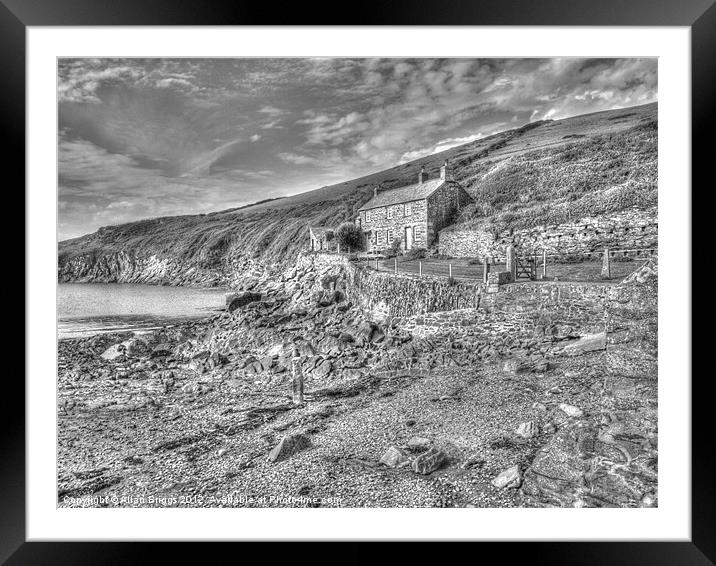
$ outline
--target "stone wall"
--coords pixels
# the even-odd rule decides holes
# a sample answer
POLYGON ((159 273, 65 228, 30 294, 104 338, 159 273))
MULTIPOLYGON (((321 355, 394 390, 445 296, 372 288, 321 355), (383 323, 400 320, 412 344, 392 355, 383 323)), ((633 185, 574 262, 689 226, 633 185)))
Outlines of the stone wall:
POLYGON ((458 183, 452 182, 447 182, 427 198, 428 206, 428 220, 427 227, 428 235, 427 242, 428 246, 432 244, 440 231, 454 222, 459 215, 461 210, 473 200, 469 195, 458 183))
POLYGON ((428 312, 445 311, 479 306, 484 287, 481 281, 465 281, 445 278, 386 272, 380 272, 352 263, 343 255, 314 253, 302 255, 298 262, 304 267, 308 266, 320 273, 328 269, 340 268, 346 280, 346 293, 351 301, 361 306, 364 311, 373 313, 376 319, 400 316, 409 316, 428 312))
POLYGON ((657 207, 642 210, 636 208, 597 217, 586 217, 572 223, 550 226, 539 226, 531 229, 515 230, 511 235, 507 230, 496 236, 491 232, 476 230, 441 230, 439 236, 439 254, 452 257, 491 257, 500 258, 504 256, 506 246, 514 245, 520 253, 541 253, 544 249, 549 254, 573 254, 578 255, 590 252, 600 251, 607 247, 615 249, 642 249, 658 247, 658 224, 657 207))
POLYGON ((461 334, 469 328, 470 332, 484 334, 485 340, 497 333, 510 333, 519 338, 530 338, 536 336, 567 338, 604 332, 606 325, 606 308, 612 289, 617 285, 606 283, 580 284, 548 283, 530 284, 515 283, 500 287, 500 293, 482 294, 479 306, 450 312, 431 312, 401 318, 396 322, 418 337, 442 333, 461 334))
POLYGON ((350 272, 347 291, 349 298, 361 306, 364 310, 382 313, 384 317, 408 316, 430 312, 452 310, 479 306, 484 289, 481 282, 451 280, 444 278, 378 272, 363 268, 354 268, 350 272))

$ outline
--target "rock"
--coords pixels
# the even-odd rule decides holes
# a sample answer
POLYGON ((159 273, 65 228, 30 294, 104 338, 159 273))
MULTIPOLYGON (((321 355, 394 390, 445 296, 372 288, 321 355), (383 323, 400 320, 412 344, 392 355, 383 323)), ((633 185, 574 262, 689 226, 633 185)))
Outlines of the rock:
POLYGON ((144 356, 150 354, 150 349, 147 343, 143 340, 134 338, 130 340, 125 343, 126 347, 125 352, 127 356, 135 357, 139 357, 144 356))
POLYGON ((268 461, 273 462, 278 462, 287 459, 296 453, 309 447, 311 443, 309 439, 305 434, 297 434, 284 436, 277 446, 272 449, 268 456, 268 461))
POLYGON ((154 358, 157 357, 164 357, 169 356, 173 353, 173 349, 170 343, 163 343, 154 347, 150 356, 154 358))
POLYGON ((213 352, 208 358, 206 364, 209 370, 214 369, 222 366, 227 362, 227 358, 223 355, 217 352, 213 352))
POLYGON ((570 417, 574 417, 578 418, 583 416, 583 411, 579 408, 575 406, 563 403, 559 405, 559 409, 563 412, 570 417))
POLYGON ((309 341, 302 340, 298 342, 297 341, 296 346, 297 352, 300 357, 309 357, 315 355, 315 349, 309 341))
POLYGON ((522 473, 519 465, 515 463, 515 465, 505 470, 493 479, 491 483, 496 487, 501 489, 514 488, 518 488, 522 482, 522 473))
POLYGON ((119 344, 116 344, 106 349, 100 356, 105 360, 112 361, 124 355, 125 353, 125 347, 123 343, 119 344))
POLYGON ((395 468, 407 461, 408 459, 402 451, 396 447, 390 446, 382 456, 379 463, 383 464, 391 468, 395 468))
POLYGON ((233 312, 238 309, 243 307, 253 302, 260 301, 261 299, 261 295, 262 294, 248 291, 246 292, 234 295, 230 300, 227 297, 227 309, 229 312, 233 312))
POLYGON ((561 354, 565 356, 576 356, 595 351, 606 350, 606 332, 600 332, 602 333, 584 335, 577 340, 568 344, 561 350, 561 354))
POLYGON ((332 367, 332 363, 328 360, 324 360, 318 364, 312 372, 312 376, 317 379, 322 379, 326 377, 330 374, 332 367))
POLYGON ((426 449, 430 447, 431 443, 430 439, 422 437, 415 436, 410 438, 407 444, 408 448, 412 450, 419 450, 426 449))
POLYGON ((507 373, 516 374, 520 371, 521 367, 520 361, 514 358, 506 360, 503 366, 503 371, 507 373))
POLYGON ((515 432, 519 436, 525 439, 530 439, 534 437, 539 433, 539 429, 537 424, 533 421, 527 421, 529 422, 524 422, 519 425, 515 432))
POLYGON ((338 338, 339 342, 346 343, 350 343, 354 342, 354 338, 351 334, 344 332, 342 332, 339 336, 338 338))
POLYGON ((260 364, 262 369, 262 371, 266 371, 270 370, 273 365, 274 359, 270 356, 265 356, 260 360, 260 364))
POLYGON ((412 463, 412 468, 415 473, 426 475, 431 473, 440 468, 446 458, 444 453, 440 450, 435 448, 430 448, 428 451, 418 456, 412 463))

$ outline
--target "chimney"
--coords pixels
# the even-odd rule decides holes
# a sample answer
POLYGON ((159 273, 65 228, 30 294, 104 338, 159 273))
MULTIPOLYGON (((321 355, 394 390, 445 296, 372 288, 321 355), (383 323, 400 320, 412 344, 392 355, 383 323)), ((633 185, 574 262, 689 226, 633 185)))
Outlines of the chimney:
POLYGON ((425 181, 426 181, 428 177, 427 173, 425 173, 425 167, 421 165, 421 169, 419 175, 419 184, 421 184, 425 181))
POLYGON ((452 172, 449 170, 448 165, 448 160, 445 160, 444 164, 443 165, 440 170, 440 179, 444 181, 452 181, 453 179, 452 172))
POLYGON ((374 188, 374 198, 377 197, 378 192, 378 188, 376 185, 374 188))

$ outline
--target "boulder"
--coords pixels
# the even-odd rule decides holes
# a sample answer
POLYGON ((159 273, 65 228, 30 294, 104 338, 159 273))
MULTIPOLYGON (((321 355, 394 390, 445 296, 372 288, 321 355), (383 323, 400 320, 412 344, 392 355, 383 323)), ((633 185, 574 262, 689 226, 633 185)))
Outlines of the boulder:
POLYGON ((397 447, 391 446, 386 451, 382 456, 379 462, 381 464, 383 464, 391 468, 395 468, 399 466, 408 460, 404 453, 397 447))
POLYGON ((441 450, 434 448, 430 448, 430 449, 416 458, 412 463, 412 468, 415 473, 426 475, 431 473, 440 468, 444 462, 446 458, 445 454, 441 450))
POLYGON ((151 357, 164 357, 172 355, 173 351, 171 344, 167 343, 162 343, 155 346, 152 350, 151 357))
POLYGON ((583 416, 583 411, 578 407, 564 403, 559 405, 559 409, 568 416, 578 418, 583 416))
POLYGON ((516 374, 520 372, 522 368, 521 362, 518 359, 512 358, 505 361, 503 366, 503 370, 505 373, 516 374))
POLYGON ((306 435, 298 433, 298 434, 284 436, 277 446, 272 449, 268 456, 268 461, 273 462, 278 462, 286 459, 298 452, 307 448, 311 445, 310 439, 306 435))
POLYGON ((522 473, 519 465, 515 463, 515 465, 505 470, 493 479, 491 483, 496 487, 501 489, 514 488, 518 488, 522 482, 522 473))
POLYGON ((125 348, 124 343, 120 343, 109 347, 100 355, 104 359, 110 361, 116 360, 118 358, 125 355, 125 348))
POLYGON ((137 338, 129 340, 125 344, 126 348, 125 352, 127 356, 136 357, 140 357, 145 356, 150 354, 150 349, 148 344, 143 340, 137 338))
POLYGON ((527 421, 529 422, 524 422, 519 425, 516 430, 515 433, 522 438, 526 439, 530 439, 534 437, 539 433, 539 429, 537 424, 533 421, 527 421))
POLYGON ((431 444, 431 440, 427 438, 416 436, 409 438, 407 445, 410 450, 423 450, 429 448, 431 444))
POLYGON ((327 377, 330 373, 332 368, 332 363, 328 360, 323 360, 313 369, 312 376, 317 379, 323 379, 327 377))
POLYGON ((587 334, 582 336, 577 340, 569 343, 561 350, 561 354, 565 356, 578 356, 586 353, 603 350, 606 350, 606 333, 604 332, 594 334, 587 334))
POLYGON ((227 296, 227 311, 232 312, 249 304, 261 300, 261 294, 253 292, 248 291, 236 294, 229 299, 227 296))

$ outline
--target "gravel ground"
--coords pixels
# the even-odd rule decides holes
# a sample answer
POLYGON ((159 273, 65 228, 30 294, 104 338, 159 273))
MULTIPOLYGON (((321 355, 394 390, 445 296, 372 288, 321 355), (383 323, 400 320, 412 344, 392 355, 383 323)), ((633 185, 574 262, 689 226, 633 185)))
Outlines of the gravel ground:
MULTIPOLYGON (((557 370, 544 374, 504 372, 499 365, 440 369, 427 377, 397 377, 366 386, 357 395, 332 399, 320 396, 295 409, 289 402, 288 386, 274 387, 231 379, 219 370, 201 375, 175 367, 175 385, 166 394, 158 383, 160 372, 148 373, 146 379, 120 380, 103 379, 81 382, 70 387, 76 406, 68 412, 60 411, 59 464, 59 506, 185 506, 189 507, 246 506, 437 507, 450 506, 506 507, 522 504, 517 490, 494 488, 490 480, 514 463, 526 468, 546 436, 524 441, 513 433, 521 422, 533 420, 541 425, 549 420, 548 410, 534 402, 553 407, 565 400, 587 406, 590 396, 581 383, 571 383, 574 393, 564 384, 590 372, 557 370), (392 469, 378 463, 383 453, 392 445, 410 452, 406 445, 413 436, 423 437, 445 452, 448 460, 435 472, 425 476, 414 473, 409 467, 392 469), (285 434, 306 433, 312 446, 280 462, 270 463, 266 456, 285 434), (247 410, 269 408, 247 424, 247 410)), ((63 387, 60 398, 69 392, 63 387)))

